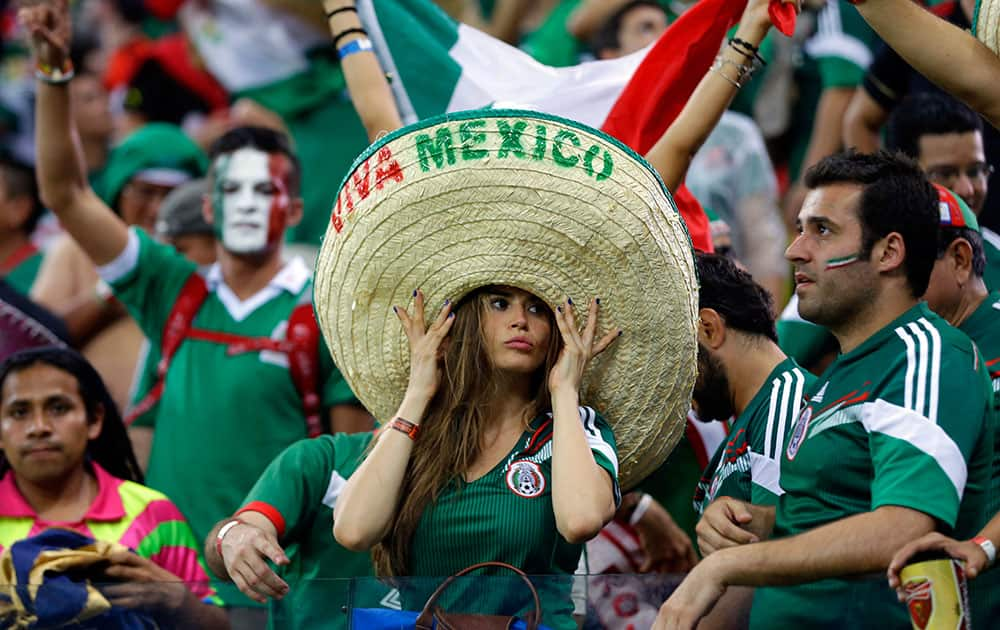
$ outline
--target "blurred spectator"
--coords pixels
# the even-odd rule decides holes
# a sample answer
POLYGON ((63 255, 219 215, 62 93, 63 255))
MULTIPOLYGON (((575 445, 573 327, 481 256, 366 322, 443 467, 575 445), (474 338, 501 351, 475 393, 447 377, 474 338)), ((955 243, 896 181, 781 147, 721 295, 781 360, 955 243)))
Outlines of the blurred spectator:
MULTIPOLYGON (((887 128, 886 145, 890 150, 902 152, 918 161, 930 180, 958 194, 971 209, 978 219, 983 213, 989 193, 989 182, 995 167, 985 158, 983 125, 979 116, 949 95, 938 92, 915 93, 904 99, 892 113, 887 128)), ((1000 235, 980 225, 987 261, 984 278, 989 289, 1000 289, 1000 235)))
MULTIPOLYGON (((101 374, 119 405, 126 406, 144 334, 100 281, 95 267, 79 244, 69 235, 64 235, 46 255, 31 293, 34 299, 64 319, 78 347, 101 374)), ((105 203, 114 208, 127 224, 141 227, 148 232, 153 231, 160 202, 174 186, 205 173, 206 158, 197 146, 179 129, 171 125, 158 123, 145 126, 112 150, 105 168, 95 183, 105 203)))
POLYGON ((92 179, 97 177, 106 164, 112 143, 114 124, 108 92, 96 67, 95 59, 98 55, 99 45, 95 38, 86 36, 78 39, 71 50, 71 56, 76 73, 69 89, 74 120, 77 127, 88 172, 92 179))
MULTIPOLYGON (((939 88, 914 69, 894 50, 883 43, 865 77, 863 88, 856 91, 846 115, 844 130, 846 146, 853 146, 863 151, 870 152, 876 150, 880 144, 879 135, 892 112, 908 94, 928 92, 942 92, 939 88)), ((975 0, 949 0, 933 6, 930 10, 950 23, 964 30, 970 29, 976 4, 975 0)), ((975 209, 981 226, 989 226, 1000 229, 1000 196, 988 196, 982 208, 975 209)), ((1000 131, 991 126, 985 126, 982 131, 986 161, 996 165, 1000 159, 1000 131)))
MULTIPOLYGON (((631 0, 623 4, 619 2, 602 2, 601 7, 608 7, 615 4, 622 4, 618 10, 610 14, 597 31, 592 45, 595 55, 600 59, 615 58, 635 52, 655 42, 666 29, 669 22, 666 10, 656 0, 631 0)), ((589 2, 576 11, 571 18, 569 28, 579 39, 587 39, 584 33, 574 31, 575 22, 580 19, 581 13, 595 3, 589 2)))
POLYGON ((54 526, 132 548, 113 553, 99 580, 116 583, 101 588, 112 605, 146 611, 167 627, 228 628, 228 623, 208 582, 197 542, 182 515, 167 497, 144 486, 118 410, 100 378, 83 357, 70 350, 51 347, 23 351, 6 359, 0 369, 0 550, 54 526))
POLYGON ((28 293, 38 273, 42 260, 42 256, 30 237, 44 212, 38 193, 34 170, 31 166, 4 157, 0 162, 0 277, 16 290, 24 294, 28 293))
POLYGON ((216 240, 214 227, 206 221, 204 208, 209 192, 207 179, 197 179, 179 186, 166 196, 158 211, 154 234, 157 239, 171 245, 180 253, 200 266, 208 266, 216 261, 216 240))
MULTIPOLYGON (((830 0, 815 8, 808 9, 815 15, 814 31, 795 55, 800 60, 794 75, 796 102, 787 136, 789 179, 792 185, 784 201, 786 226, 791 230, 806 193, 800 179, 807 168, 824 157, 840 150, 842 146, 844 113, 873 58, 872 50, 878 41, 877 37, 848 0, 830 0)), ((815 3, 806 3, 807 9, 815 3)))
MULTIPOLYGON (((903 0, 880 0, 859 8, 860 12, 886 42, 918 71, 940 87, 968 105, 996 127, 1000 127, 1000 92, 994 79, 1000 69, 1000 52, 996 48, 996 24, 973 24, 980 39, 924 10, 918 4, 903 0), (988 38, 995 42, 992 49, 981 43, 988 38), (934 42, 934 46, 928 46, 928 42, 934 42)), ((978 14, 973 17, 974 22, 980 20, 978 14)))
POLYGON ((688 187, 703 206, 711 208, 730 229, 732 255, 744 264, 756 281, 769 291, 778 307, 782 307, 790 274, 788 265, 784 258, 786 235, 778 203, 777 180, 761 134, 753 120, 735 112, 726 112, 692 161, 686 180, 688 187))

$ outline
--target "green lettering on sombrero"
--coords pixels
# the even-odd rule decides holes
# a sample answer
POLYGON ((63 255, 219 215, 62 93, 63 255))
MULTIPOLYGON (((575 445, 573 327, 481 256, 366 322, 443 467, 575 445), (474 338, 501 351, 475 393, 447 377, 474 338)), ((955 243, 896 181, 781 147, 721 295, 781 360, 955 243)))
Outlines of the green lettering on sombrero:
POLYGON ((621 464, 620 483, 627 488, 658 467, 683 433, 696 367, 697 284, 687 231, 657 173, 636 153, 612 137, 575 122, 536 112, 480 109, 423 121, 384 137, 358 158, 340 189, 317 263, 315 298, 318 319, 334 360, 359 400, 382 422, 389 419, 401 400, 408 378, 410 350, 392 307, 408 305, 414 288, 422 288, 428 304, 459 300, 481 286, 496 284, 519 286, 553 305, 570 296, 579 300, 601 297, 600 328, 622 327, 626 334, 607 352, 593 359, 581 391, 581 403, 597 408, 614 429, 621 464))
POLYGON ((606 147, 600 141, 585 145, 575 130, 537 124, 532 130, 525 120, 489 119, 480 118, 442 126, 417 135, 415 140, 420 170, 425 173, 455 166, 459 161, 482 160, 492 155, 501 160, 548 160, 563 168, 582 168, 585 174, 599 182, 610 178, 614 169, 614 160, 606 147))

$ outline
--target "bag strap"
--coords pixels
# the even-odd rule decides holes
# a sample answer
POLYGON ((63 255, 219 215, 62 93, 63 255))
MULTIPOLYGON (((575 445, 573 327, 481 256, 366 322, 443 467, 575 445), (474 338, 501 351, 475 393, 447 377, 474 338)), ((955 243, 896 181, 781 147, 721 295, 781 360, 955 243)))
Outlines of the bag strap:
POLYGON ((416 630, 430 630, 433 626, 433 618, 436 602, 450 584, 456 579, 477 570, 490 567, 494 567, 506 569, 518 575, 531 592, 534 604, 534 609, 525 620, 528 630, 536 630, 541 621, 541 603, 536 589, 523 571, 509 564, 496 561, 489 561, 475 564, 465 568, 446 579, 434 592, 427 601, 416 622, 416 630))
POLYGON ((144 398, 129 410, 124 420, 126 426, 131 425, 138 417, 151 409, 162 397, 166 375, 171 361, 183 341, 188 335, 195 317, 208 295, 208 287, 203 278, 195 271, 185 282, 168 316, 163 332, 161 347, 161 358, 157 366, 157 381, 144 398))
POLYGON ((149 410, 161 399, 169 366, 181 343, 188 338, 196 339, 227 346, 227 355, 233 356, 245 353, 265 350, 284 353, 288 356, 290 376, 301 400, 309 437, 317 437, 324 432, 321 417, 321 399, 319 395, 319 331, 311 301, 297 305, 290 315, 285 340, 250 337, 222 332, 193 329, 193 321, 208 295, 208 288, 203 278, 195 272, 185 283, 169 315, 164 331, 160 362, 157 367, 157 381, 146 396, 130 410, 125 419, 126 426, 130 425, 141 415, 149 410))

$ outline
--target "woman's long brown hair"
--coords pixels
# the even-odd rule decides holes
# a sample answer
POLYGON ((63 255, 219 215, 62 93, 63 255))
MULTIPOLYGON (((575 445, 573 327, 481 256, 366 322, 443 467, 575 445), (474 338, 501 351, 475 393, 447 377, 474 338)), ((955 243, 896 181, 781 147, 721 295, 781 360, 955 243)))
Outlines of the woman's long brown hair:
MULTIPOLYGON (((442 382, 420 427, 420 438, 415 442, 403 481, 393 524, 385 538, 372 549, 372 556, 376 574, 382 576, 400 576, 409 574, 412 541, 424 511, 450 483, 464 483, 464 476, 482 452, 482 435, 495 419, 487 416, 487 409, 498 393, 499 384, 484 344, 483 316, 487 308, 491 287, 483 287, 456 304, 456 316, 443 360, 442 382)), ((546 307, 551 329, 545 361, 533 377, 535 394, 525 416, 525 423, 551 408, 547 377, 562 348, 562 340, 551 311, 546 307)))

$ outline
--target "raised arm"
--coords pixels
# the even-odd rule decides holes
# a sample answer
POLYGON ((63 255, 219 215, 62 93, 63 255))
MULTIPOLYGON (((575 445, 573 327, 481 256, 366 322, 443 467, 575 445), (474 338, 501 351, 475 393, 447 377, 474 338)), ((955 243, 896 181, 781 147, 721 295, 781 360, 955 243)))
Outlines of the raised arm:
MULTIPOLYGON (((402 121, 384 72, 373 51, 364 51, 345 55, 341 52, 341 66, 353 104, 366 130, 370 142, 374 142, 382 134, 402 127, 402 121)), ((366 38, 359 31, 340 36, 349 31, 363 28, 352 0, 323 0, 323 7, 327 14, 329 27, 339 51, 350 50, 350 44, 366 38)))
POLYGON ((69 54, 71 25, 66 0, 53 1, 21 9, 19 18, 27 33, 37 63, 36 128, 37 174, 42 200, 58 217, 63 227, 97 265, 103 265, 115 259, 125 248, 127 241, 127 227, 94 193, 88 184, 81 146, 71 114, 68 83, 72 70, 69 54))
POLYGON ((1000 74, 1000 57, 968 33, 925 10, 910 0, 869 0, 856 5, 857 9, 882 39, 919 72, 987 118, 994 126, 1000 128, 1000 84, 995 80, 1000 74))
MULTIPOLYGON (((553 419, 552 456, 552 504, 558 531, 569 543, 582 543, 594 537, 614 515, 616 508, 615 483, 608 471, 597 463, 590 442, 585 432, 579 409, 579 391, 586 366, 593 357, 604 351, 621 333, 617 328, 609 332, 599 340, 595 339, 599 300, 593 299, 590 305, 587 322, 582 332, 578 331, 574 315, 573 303, 569 300, 558 306, 555 317, 564 345, 559 358, 547 378, 551 395, 553 419)), ((601 432, 592 425, 588 429, 601 432)))
POLYGON ((752 67, 754 60, 752 52, 746 45, 736 45, 735 38, 757 49, 771 27, 771 22, 768 13, 768 0, 751 0, 746 7, 735 36, 734 43, 724 47, 717 62, 701 81, 676 119, 645 157, 660 174, 667 188, 672 192, 683 182, 693 158, 717 124, 744 81, 750 77, 740 69, 752 67))
POLYGON ((405 309, 393 307, 405 328, 411 349, 411 367, 410 380, 403 401, 392 422, 401 421, 400 428, 413 427, 410 435, 393 429, 394 424, 387 424, 369 455, 355 473, 350 476, 335 505, 333 532, 337 541, 346 548, 356 551, 368 550, 385 537, 392 525, 402 485, 419 427, 439 386, 441 375, 437 352, 455 320, 450 304, 446 304, 429 328, 424 323, 424 297, 422 291, 418 290, 414 292, 414 311, 411 316, 405 309))

